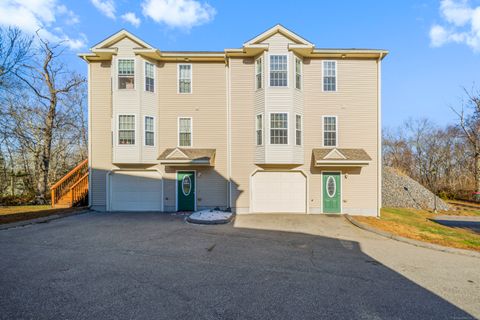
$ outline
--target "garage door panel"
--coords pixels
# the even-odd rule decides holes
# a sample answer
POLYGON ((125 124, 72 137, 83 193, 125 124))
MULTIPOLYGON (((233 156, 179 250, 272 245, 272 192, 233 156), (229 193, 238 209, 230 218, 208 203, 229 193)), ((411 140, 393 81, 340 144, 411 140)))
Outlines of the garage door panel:
POLYGON ((115 172, 111 174, 110 180, 111 210, 116 211, 160 211, 162 208, 162 201, 163 195, 161 175, 157 172, 153 171, 129 171, 127 172, 115 172))
POLYGON ((306 213, 306 178, 301 172, 270 172, 257 172, 252 178, 252 212, 281 212, 306 213))

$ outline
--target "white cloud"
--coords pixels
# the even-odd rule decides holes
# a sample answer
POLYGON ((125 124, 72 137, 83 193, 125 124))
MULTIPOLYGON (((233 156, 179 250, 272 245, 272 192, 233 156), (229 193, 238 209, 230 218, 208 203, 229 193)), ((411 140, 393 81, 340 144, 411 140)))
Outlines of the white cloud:
POLYGON ((31 34, 38 32, 40 36, 49 41, 57 42, 64 41, 67 46, 74 50, 84 47, 86 43, 86 39, 85 34, 75 38, 66 35, 62 28, 58 26, 57 18, 66 19, 64 23, 73 24, 79 22, 78 17, 73 11, 69 10, 66 6, 58 4, 57 0, 2 0, 0 3, 0 26, 16 27, 25 32, 31 34))
POLYGON ((163 23, 171 27, 189 29, 194 26, 200 25, 208 22, 212 20, 216 14, 216 10, 207 3, 194 0, 145 0, 142 4, 143 14, 158 23, 163 23))
POLYGON ((136 14, 132 12, 128 12, 124 14, 121 17, 124 21, 128 22, 134 26, 137 27, 140 25, 141 21, 136 15, 136 14))
POLYGON ((115 15, 116 11, 115 4, 113 0, 90 0, 93 5, 102 13, 106 16, 110 18, 115 19, 116 17, 115 15))
POLYGON ((480 6, 472 7, 469 0, 442 0, 440 4, 440 12, 441 16, 444 20, 444 24, 436 24, 431 27, 429 35, 430 35, 431 47, 439 47, 449 43, 455 43, 464 44, 470 47, 475 52, 480 52, 480 6))

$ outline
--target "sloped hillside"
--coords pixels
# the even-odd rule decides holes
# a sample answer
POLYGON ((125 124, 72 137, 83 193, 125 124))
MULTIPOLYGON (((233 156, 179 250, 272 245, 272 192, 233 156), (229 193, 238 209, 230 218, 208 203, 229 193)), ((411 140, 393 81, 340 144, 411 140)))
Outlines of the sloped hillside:
MULTIPOLYGON (((408 176, 391 167, 383 167, 382 196, 382 203, 383 207, 415 208, 418 209, 434 209, 434 194, 417 182, 408 176)), ((437 210, 448 210, 449 206, 444 201, 437 197, 437 210)))

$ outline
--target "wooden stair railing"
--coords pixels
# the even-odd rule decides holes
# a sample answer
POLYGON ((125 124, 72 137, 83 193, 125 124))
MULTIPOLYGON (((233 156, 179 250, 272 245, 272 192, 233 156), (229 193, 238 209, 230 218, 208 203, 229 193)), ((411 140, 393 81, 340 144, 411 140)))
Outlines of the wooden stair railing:
POLYGON ((75 193, 75 199, 78 199, 81 194, 84 198, 88 191, 88 158, 79 164, 51 187, 51 204, 53 208, 55 205, 59 204, 59 200, 64 200, 65 197, 71 196, 72 198, 68 199, 67 203, 62 203, 63 205, 68 204, 68 206, 73 206, 77 203, 73 201, 73 194, 75 193), (75 190, 72 189, 75 187, 75 190), (85 184, 85 180, 87 181, 85 184))
POLYGON ((89 182, 88 175, 89 177, 88 171, 84 176, 79 179, 71 188, 71 200, 72 206, 76 205, 84 199, 88 193, 89 182))

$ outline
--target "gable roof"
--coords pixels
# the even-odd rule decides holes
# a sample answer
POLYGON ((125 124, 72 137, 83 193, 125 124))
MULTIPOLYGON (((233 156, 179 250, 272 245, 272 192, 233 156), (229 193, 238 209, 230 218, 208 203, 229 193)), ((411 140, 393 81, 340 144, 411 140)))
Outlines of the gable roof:
POLYGON ((307 45, 314 48, 314 44, 305 39, 293 32, 289 30, 280 24, 276 24, 276 25, 255 37, 249 40, 242 45, 246 46, 258 44, 276 34, 279 33, 283 35, 298 44, 307 45))
POLYGON ((92 52, 93 51, 97 49, 103 49, 108 48, 112 45, 124 39, 125 38, 127 38, 133 41, 143 48, 153 49, 153 47, 136 36, 125 29, 121 29, 121 30, 112 35, 106 39, 98 43, 91 48, 92 52))

